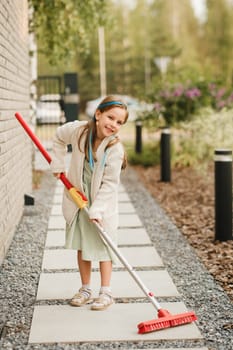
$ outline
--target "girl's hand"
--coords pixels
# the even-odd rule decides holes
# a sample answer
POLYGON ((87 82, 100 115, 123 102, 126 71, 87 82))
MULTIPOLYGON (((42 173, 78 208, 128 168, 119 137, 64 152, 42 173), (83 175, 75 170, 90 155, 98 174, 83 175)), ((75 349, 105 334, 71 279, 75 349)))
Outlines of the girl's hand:
POLYGON ((102 220, 100 219, 90 219, 93 223, 97 223, 98 225, 103 226, 102 220))
POLYGON ((60 173, 53 173, 53 176, 57 178, 58 180, 60 177, 60 173))

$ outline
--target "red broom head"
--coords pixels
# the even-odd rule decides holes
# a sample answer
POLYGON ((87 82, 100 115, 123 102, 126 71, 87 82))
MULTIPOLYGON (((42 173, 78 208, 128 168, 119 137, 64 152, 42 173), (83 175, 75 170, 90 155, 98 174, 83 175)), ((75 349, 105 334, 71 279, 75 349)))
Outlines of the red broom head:
POLYGON ((197 320, 197 318, 194 312, 188 312, 180 314, 174 315, 170 314, 169 311, 162 309, 161 308, 158 312, 158 319, 156 319, 144 322, 138 324, 138 333, 141 334, 155 331, 167 328, 173 327, 190 323, 196 320, 197 320))

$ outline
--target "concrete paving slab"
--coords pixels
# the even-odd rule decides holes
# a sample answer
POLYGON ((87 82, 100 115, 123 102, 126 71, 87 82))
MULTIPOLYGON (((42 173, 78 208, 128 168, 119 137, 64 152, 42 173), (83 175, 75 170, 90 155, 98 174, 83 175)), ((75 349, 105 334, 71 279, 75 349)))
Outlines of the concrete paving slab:
MULTIPOLYGON (((144 228, 122 228, 118 230, 118 244, 119 246, 124 245, 134 245, 132 246, 139 245, 152 244, 150 239, 149 236, 144 228)), ((49 229, 47 233, 46 243, 45 246, 48 247, 64 247, 65 241, 65 229, 56 230, 52 229, 49 229)))
MULTIPOLYGON (((160 257, 154 247, 121 247, 120 251, 122 254, 133 267, 163 267, 163 263, 160 257)), ((75 250, 65 249, 56 249, 54 250, 45 250, 44 253, 42 265, 42 269, 47 269, 51 270, 58 269, 77 269, 76 258, 77 253, 75 250)), ((120 261, 113 267, 119 268, 123 266, 120 261)), ((98 267, 98 263, 93 263, 93 267, 98 267)))
POLYGON ((54 194, 53 199, 53 204, 61 204, 62 203, 62 199, 63 195, 61 193, 59 194, 54 194))
POLYGON ((52 206, 51 213, 49 213, 53 216, 63 216, 62 211, 62 205, 60 204, 55 204, 52 206))
MULTIPOLYGON (((66 305, 35 306, 29 339, 29 343, 84 342, 123 341, 133 341, 137 342, 142 341, 181 340, 190 339, 195 340, 203 338, 195 323, 161 330, 144 334, 137 334, 137 325, 142 322, 156 318, 157 313, 152 305, 148 303, 135 303, 125 304, 121 303, 112 305, 110 308, 102 312, 94 312, 90 310, 90 306, 85 306, 81 308, 77 308, 66 305)), ((172 314, 183 313, 186 309, 183 303, 166 303, 160 305, 164 308, 169 310, 172 314)))
POLYGON ((63 194, 64 189, 64 185, 59 181, 59 184, 62 184, 58 186, 58 184, 55 188, 54 195, 59 195, 63 194))
POLYGON ((131 202, 130 198, 126 192, 121 192, 123 193, 119 192, 118 197, 118 202, 131 202))
POLYGON ((143 225, 140 219, 137 214, 120 214, 119 217, 119 227, 143 227, 143 225))
POLYGON ((123 202, 119 204, 119 214, 125 213, 130 214, 135 213, 136 211, 133 205, 131 204, 133 203, 127 202, 123 202))
POLYGON ((56 269, 60 270, 61 269, 77 269, 77 253, 75 250, 65 249, 58 249, 54 250, 45 250, 44 253, 42 264, 42 269, 49 269, 53 270, 56 269))
MULTIPOLYGON (((133 267, 146 267, 151 266, 158 267, 162 267, 164 266, 162 261, 159 255, 153 246, 149 247, 123 247, 119 248, 122 254, 133 267)), ((119 266, 122 266, 120 262, 119 266)))
POLYGON ((125 186, 121 183, 120 182, 119 188, 119 192, 118 190, 119 194, 121 192, 126 192, 125 186))
POLYGON ((65 243, 65 230, 48 230, 46 240, 45 246, 48 247, 64 247, 65 243))
MULTIPOLYGON (((51 300, 70 299, 77 291, 81 285, 80 273, 42 273, 40 277, 37 295, 37 300, 51 300)), ((167 297, 180 296, 171 278, 166 270, 161 270, 157 271, 138 271, 137 274, 150 291, 154 293, 156 297, 167 297)), ((127 271, 114 271, 112 275, 111 287, 113 294, 116 298, 143 298, 145 295, 140 288, 127 271)), ((97 298, 100 284, 100 276, 99 272, 92 272, 91 285, 94 295, 97 298)))
POLYGON ((48 224, 48 229, 55 229, 53 230, 60 229, 65 229, 66 225, 65 220, 63 216, 50 216, 48 224))
POLYGON ((148 234, 144 228, 119 228, 118 231, 118 245, 137 245, 148 244, 152 244, 150 238, 148 234))

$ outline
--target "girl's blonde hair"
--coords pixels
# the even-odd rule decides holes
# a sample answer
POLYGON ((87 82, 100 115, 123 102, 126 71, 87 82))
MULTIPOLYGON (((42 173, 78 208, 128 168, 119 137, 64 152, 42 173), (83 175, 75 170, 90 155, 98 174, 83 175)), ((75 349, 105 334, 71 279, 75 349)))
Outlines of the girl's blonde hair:
MULTIPOLYGON (((85 137, 84 152, 87 159, 89 160, 90 155, 90 151, 94 160, 96 160, 96 158, 92 148, 93 143, 94 144, 97 137, 97 132, 95 114, 92 119, 84 126, 79 139, 78 144, 80 151, 82 151, 81 148, 81 140, 84 136, 85 137)), ((103 99, 96 109, 96 111, 98 110, 102 113, 111 109, 115 107, 121 108, 125 110, 125 119, 124 123, 126 123, 128 118, 128 111, 127 106, 122 100, 122 99, 117 96, 111 95, 109 95, 103 99)), ((120 141, 119 137, 116 135, 107 145, 105 149, 105 151, 109 148, 113 146, 115 144, 120 141)), ((125 168, 127 164, 127 159, 126 154, 124 151, 124 156, 122 164, 122 169, 126 169, 125 168)))

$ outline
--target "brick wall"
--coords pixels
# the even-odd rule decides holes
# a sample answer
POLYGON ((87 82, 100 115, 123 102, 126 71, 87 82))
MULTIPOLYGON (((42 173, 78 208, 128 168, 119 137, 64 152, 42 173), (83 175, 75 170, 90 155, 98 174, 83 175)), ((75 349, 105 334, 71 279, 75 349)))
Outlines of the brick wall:
POLYGON ((7 251, 15 231, 16 226, 19 222, 22 215, 24 204, 24 193, 31 193, 32 173, 32 166, 31 157, 32 147, 29 140, 15 118, 14 113, 18 110, 28 121, 29 113, 29 87, 30 81, 29 64, 28 41, 28 5, 27 0, 1 0, 0 3, 0 263, 1 263, 7 251))

